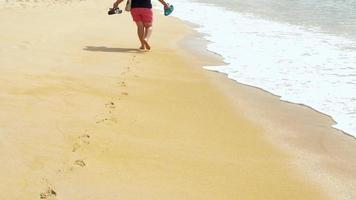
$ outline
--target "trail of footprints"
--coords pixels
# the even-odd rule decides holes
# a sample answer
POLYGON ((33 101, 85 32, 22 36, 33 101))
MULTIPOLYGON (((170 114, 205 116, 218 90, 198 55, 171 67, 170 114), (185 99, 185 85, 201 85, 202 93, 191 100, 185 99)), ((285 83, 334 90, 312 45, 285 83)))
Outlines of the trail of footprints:
MULTIPOLYGON (((91 136, 86 129, 85 133, 77 137, 75 141, 72 146, 72 153, 77 154, 81 149, 86 147, 86 146, 90 145, 91 136)), ((116 108, 116 103, 113 101, 109 101, 109 102, 105 104, 106 112, 107 117, 104 118, 95 122, 97 124, 99 124, 105 122, 112 122, 117 123, 117 119, 113 117, 113 113, 116 108)), ((41 193, 40 192, 39 198, 45 200, 58 200, 57 195, 57 193, 54 186, 50 184, 49 184, 47 179, 43 179, 46 180, 46 184, 47 186, 46 190, 41 193)), ((69 171, 73 171, 75 166, 76 167, 83 168, 87 166, 87 164, 84 159, 78 157, 80 156, 76 155, 73 157, 76 157, 72 163, 70 167, 65 170, 61 169, 57 170, 58 173, 68 172, 69 171)), ((124 77, 120 83, 119 83, 121 87, 127 87, 127 81, 126 83, 125 75, 131 71, 131 67, 127 67, 126 69, 128 69, 120 74, 124 77)), ((135 54, 132 58, 130 65, 133 66, 136 56, 135 54)), ((127 92, 123 91, 120 96, 123 97, 123 96, 127 96, 129 94, 127 92)), ((120 97, 117 99, 120 100, 120 97)))
MULTIPOLYGON (((103 118, 97 121, 96 120, 96 124, 100 124, 106 122, 118 123, 117 122, 117 120, 114 116, 113 118, 113 113, 116 108, 116 105, 115 100, 112 100, 105 104, 105 107, 107 111, 105 115, 106 117, 103 118)), ((131 66, 126 67, 126 70, 120 73, 123 78, 119 82, 120 87, 124 88, 128 87, 128 85, 125 77, 130 71, 131 73, 131 67, 135 67, 134 66, 136 56, 135 54, 132 58, 130 65, 131 66)), ((117 97, 117 100, 120 100, 123 96, 127 96, 128 94, 127 92, 123 91, 120 96, 122 96, 121 97, 117 97)))
MULTIPOLYGON (((73 146, 72 151, 74 153, 80 149, 81 148, 85 146, 90 144, 90 140, 91 136, 88 134, 86 133, 78 137, 76 142, 75 142, 73 146)), ((85 161, 82 159, 76 159, 73 164, 76 166, 83 167, 87 166, 86 165, 85 161)))
MULTIPOLYGON (((72 146, 72 153, 76 153, 81 149, 90 144, 90 141, 91 137, 88 133, 84 133, 86 134, 81 135, 76 138, 76 140, 72 146)), ((42 179, 45 180, 47 186, 46 190, 41 193, 40 192, 39 198, 45 200, 57 200, 57 193, 54 186, 49 183, 47 179, 42 179)), ((86 166, 87 165, 84 159, 79 159, 79 155, 76 155, 74 160, 71 165, 71 166, 65 169, 61 169, 57 170, 58 173, 62 173, 69 172, 74 170, 74 167, 79 167, 81 168, 86 166)))

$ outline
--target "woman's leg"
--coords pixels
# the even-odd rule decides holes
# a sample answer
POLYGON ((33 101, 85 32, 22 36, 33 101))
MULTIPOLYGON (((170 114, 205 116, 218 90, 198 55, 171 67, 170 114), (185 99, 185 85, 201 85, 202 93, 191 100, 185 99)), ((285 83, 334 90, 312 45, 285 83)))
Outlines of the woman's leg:
POLYGON ((145 43, 144 43, 146 48, 149 50, 151 49, 150 44, 149 46, 148 41, 152 33, 152 23, 143 23, 144 29, 144 33, 145 31, 144 37, 145 43))
POLYGON ((143 23, 145 30, 145 40, 148 41, 152 33, 152 23, 143 23))
POLYGON ((142 50, 145 49, 145 43, 148 43, 145 40, 145 29, 143 23, 144 22, 136 22, 137 28, 137 34, 141 44, 140 50, 141 48, 142 50))

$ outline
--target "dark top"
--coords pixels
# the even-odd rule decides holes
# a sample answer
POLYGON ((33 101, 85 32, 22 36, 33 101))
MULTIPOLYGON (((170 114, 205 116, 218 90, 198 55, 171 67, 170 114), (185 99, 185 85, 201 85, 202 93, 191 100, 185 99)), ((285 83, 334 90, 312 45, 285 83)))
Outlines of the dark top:
POLYGON ((151 0, 132 0, 131 4, 131 8, 152 8, 151 0))

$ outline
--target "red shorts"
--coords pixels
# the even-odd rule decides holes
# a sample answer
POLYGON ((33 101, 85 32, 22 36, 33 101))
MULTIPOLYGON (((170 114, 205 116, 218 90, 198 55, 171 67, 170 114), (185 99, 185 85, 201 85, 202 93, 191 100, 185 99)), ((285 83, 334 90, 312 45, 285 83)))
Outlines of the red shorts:
POLYGON ((133 21, 138 22, 148 23, 152 23, 153 19, 153 14, 152 9, 148 8, 132 8, 131 11, 130 10, 133 20, 133 21))

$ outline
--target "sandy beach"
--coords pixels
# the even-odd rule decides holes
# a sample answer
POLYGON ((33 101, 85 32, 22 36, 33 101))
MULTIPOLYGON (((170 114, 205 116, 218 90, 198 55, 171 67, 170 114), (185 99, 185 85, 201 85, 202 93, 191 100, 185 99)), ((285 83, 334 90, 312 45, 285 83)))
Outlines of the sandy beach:
POLYGON ((356 199, 356 143, 354 139, 330 127, 334 122, 329 118, 306 107, 279 101, 277 97, 258 89, 238 84, 223 75, 202 69, 203 65, 222 63, 218 56, 204 50, 206 42, 188 25, 173 17, 164 17, 156 10, 154 29, 151 44, 153 49, 149 52, 139 52, 135 26, 128 13, 112 16, 105 15, 112 1, 61 1, 21 2, 0 7, 0 70, 0 199, 13 200, 55 199, 92 200, 190 199, 194 200, 225 199, 264 200, 307 199, 356 199))

